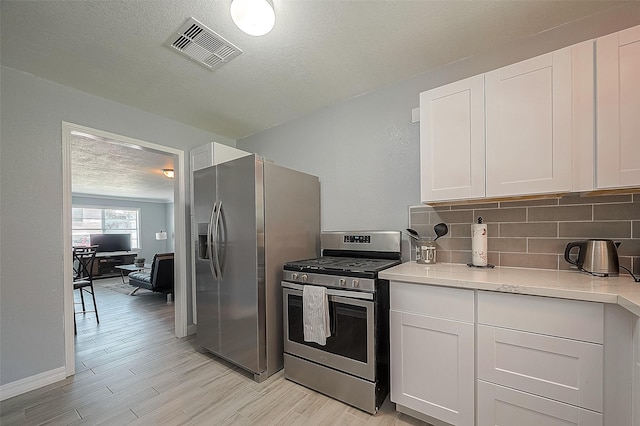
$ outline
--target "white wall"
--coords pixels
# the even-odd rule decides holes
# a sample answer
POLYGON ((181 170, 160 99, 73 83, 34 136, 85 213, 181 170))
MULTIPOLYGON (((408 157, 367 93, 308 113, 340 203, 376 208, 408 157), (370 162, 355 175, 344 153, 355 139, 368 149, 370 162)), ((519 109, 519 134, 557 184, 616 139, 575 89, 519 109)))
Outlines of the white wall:
POLYGON ((273 160, 277 163, 319 176, 322 189, 321 203, 322 230, 405 229, 408 224, 407 206, 420 204, 419 177, 419 123, 411 124, 411 110, 419 106, 420 92, 573 44, 635 25, 640 24, 640 2, 618 7, 587 19, 542 33, 530 39, 510 44, 458 62, 377 91, 360 96, 340 104, 237 141, 237 148, 257 153, 273 160))
MULTIPOLYGON (((62 192, 62 161, 61 122, 65 121, 165 146, 186 150, 215 140, 235 147, 233 140, 43 80, 3 66, 0 70, 0 138, 0 177, 2 196, 0 207, 0 360, 0 386, 58 369, 64 365, 63 277, 62 192)), ((183 166, 188 170, 188 152, 183 166)))

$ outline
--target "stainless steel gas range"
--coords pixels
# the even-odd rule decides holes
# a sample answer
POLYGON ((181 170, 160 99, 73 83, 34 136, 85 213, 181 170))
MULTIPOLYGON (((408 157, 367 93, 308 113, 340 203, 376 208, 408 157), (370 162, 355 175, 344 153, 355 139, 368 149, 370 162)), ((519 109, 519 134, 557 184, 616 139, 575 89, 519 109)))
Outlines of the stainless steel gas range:
POLYGON ((283 282, 284 368, 285 378, 330 396, 370 413, 376 413, 389 392, 389 282, 378 278, 378 272, 401 263, 401 233, 394 231, 355 231, 350 232, 322 232, 321 237, 322 257, 289 262, 284 265, 283 282), (303 322, 303 286, 325 286, 328 301, 331 336, 326 338, 326 345, 304 341, 303 322))

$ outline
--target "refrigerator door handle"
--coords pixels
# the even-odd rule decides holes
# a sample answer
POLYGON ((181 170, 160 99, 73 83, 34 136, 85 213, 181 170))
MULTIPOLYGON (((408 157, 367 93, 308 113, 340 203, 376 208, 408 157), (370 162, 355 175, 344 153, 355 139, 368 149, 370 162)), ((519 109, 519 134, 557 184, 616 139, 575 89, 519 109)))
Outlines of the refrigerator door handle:
POLYGON ((221 229, 221 225, 220 221, 222 213, 222 201, 219 201, 215 222, 215 226, 214 228, 216 233, 214 241, 216 249, 215 250, 215 265, 217 273, 217 278, 222 281, 223 278, 222 271, 220 265, 221 264, 220 259, 220 245, 221 229))
POLYGON ((210 218, 208 225, 207 234, 207 247, 209 262, 209 266, 214 279, 218 279, 214 265, 213 258, 214 253, 213 246, 214 238, 213 233, 213 225, 214 215, 217 209, 217 203, 216 201, 212 207, 210 218))

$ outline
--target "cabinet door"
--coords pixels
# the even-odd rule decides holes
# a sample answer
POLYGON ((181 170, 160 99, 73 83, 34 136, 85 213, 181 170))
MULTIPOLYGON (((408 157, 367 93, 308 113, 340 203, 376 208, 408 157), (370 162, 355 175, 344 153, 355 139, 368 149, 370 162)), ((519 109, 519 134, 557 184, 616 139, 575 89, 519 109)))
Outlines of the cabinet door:
POLYGON ((567 426, 571 425, 590 426, 603 426, 602 414, 587 410, 560 402, 478 380, 477 426, 517 425, 522 426, 567 426))
POLYGON ((603 345, 513 330, 477 325, 477 342, 478 378, 596 411, 603 412, 603 345))
POLYGON ((191 166, 191 170, 192 172, 203 169, 210 166, 214 165, 214 147, 213 143, 209 143, 199 147, 194 148, 190 150, 191 166))
POLYGON ((571 46, 487 73, 485 77, 486 115, 486 197, 562 192, 572 190, 572 167, 571 148, 572 106, 571 89, 572 63, 571 46))
POLYGON ((392 310, 390 314, 391 349, 391 401, 426 415, 453 425, 474 425, 474 328, 472 324, 400 312, 392 310))
POLYGON ((421 165, 421 198, 422 202, 480 198, 485 196, 484 119, 484 77, 481 75, 450 84, 420 94, 420 143, 421 165))
POLYGON ((251 155, 252 154, 217 142, 212 142, 205 145, 191 149, 190 151, 191 163, 191 170, 192 172, 222 163, 246 156, 251 155))
POLYGON ((597 118, 596 179, 598 188, 610 188, 640 185, 640 25, 626 30, 599 38, 596 42, 596 68, 597 118))

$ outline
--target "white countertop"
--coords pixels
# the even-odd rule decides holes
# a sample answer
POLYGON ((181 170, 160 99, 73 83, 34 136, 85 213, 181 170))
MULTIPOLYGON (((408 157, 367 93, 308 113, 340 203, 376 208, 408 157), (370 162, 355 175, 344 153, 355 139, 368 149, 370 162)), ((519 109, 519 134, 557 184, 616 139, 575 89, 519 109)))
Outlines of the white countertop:
POLYGON ((462 264, 450 264, 442 263, 433 265, 419 264, 415 262, 407 262, 380 272, 379 277, 384 279, 414 283, 504 292, 579 300, 618 304, 640 317, 640 283, 635 283, 631 277, 626 274, 619 277, 597 277, 575 271, 561 271, 523 268, 497 267, 490 269, 469 267, 462 264))

